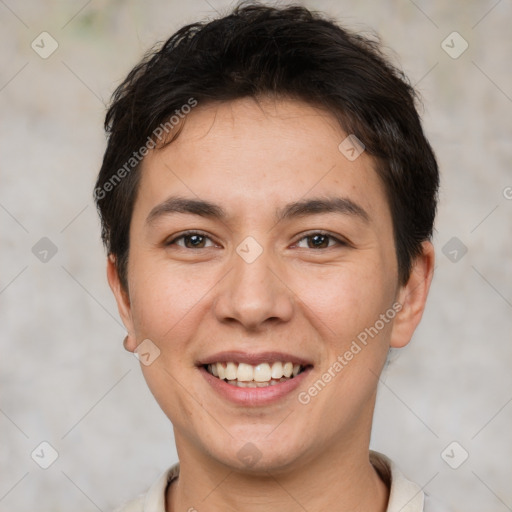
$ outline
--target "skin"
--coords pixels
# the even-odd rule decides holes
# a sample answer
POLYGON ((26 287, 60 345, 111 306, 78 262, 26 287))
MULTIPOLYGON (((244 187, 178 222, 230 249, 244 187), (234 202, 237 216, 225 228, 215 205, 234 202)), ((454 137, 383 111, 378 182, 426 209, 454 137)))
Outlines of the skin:
POLYGON ((107 276, 129 335, 125 347, 132 352, 144 339, 150 339, 161 352, 151 365, 141 367, 151 391, 173 425, 181 475, 167 490, 167 511, 206 510, 245 511, 386 511, 389 492, 367 458, 378 379, 390 347, 406 346, 422 316, 435 260, 431 243, 425 242, 406 286, 399 286, 391 215, 383 187, 370 156, 363 152, 355 161, 349 161, 337 147, 346 136, 331 114, 294 100, 248 99, 197 107, 187 116, 180 136, 163 149, 151 151, 143 162, 141 180, 131 222, 127 290, 122 289, 112 255, 107 262, 107 276), (199 359, 227 349, 254 353, 279 350, 311 360, 314 368, 296 391, 268 406, 238 407, 214 392, 195 366, 199 359), (397 301, 402 309, 307 406, 297 400, 349 347, 358 334, 374 324, 397 301), (346 197, 366 211, 368 220, 354 214, 331 212, 305 215, 276 221, 275 212, 289 203, 305 199, 346 197), (220 205, 227 212, 224 220, 177 212, 156 218, 149 226, 146 220, 151 210, 171 196, 206 200, 220 205), (250 265, 236 253, 236 247, 249 235, 264 249, 261 255, 250 265), (248 441, 255 445, 262 457, 250 468, 236 454, 248 441), (200 248, 177 236, 189 229, 201 231, 207 238, 198 238, 200 248), (335 239, 319 237, 321 247, 315 247, 311 235, 326 230, 335 239))

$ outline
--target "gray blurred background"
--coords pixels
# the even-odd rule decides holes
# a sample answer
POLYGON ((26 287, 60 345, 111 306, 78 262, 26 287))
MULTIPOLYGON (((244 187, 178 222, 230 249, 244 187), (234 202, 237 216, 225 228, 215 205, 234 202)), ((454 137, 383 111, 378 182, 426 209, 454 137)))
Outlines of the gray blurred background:
MULTIPOLYGON (((136 359, 122 349, 124 331, 105 277, 105 259, 91 190, 106 146, 102 126, 106 103, 112 91, 146 50, 186 23, 226 12, 230 4, 226 0, 152 1, 30 1, 0 0, 0 215, 1 235, 0 296, 1 331, 0 374, 0 511, 107 511, 146 489, 161 472, 177 460, 171 426, 148 391, 136 359)), ((512 240, 512 78, 512 0, 453 1, 389 0, 385 1, 323 0, 303 4, 324 11, 357 31, 377 30, 395 63, 399 64, 422 94, 424 126, 438 157, 443 177, 436 233, 437 267, 426 315, 410 346, 398 352, 381 381, 371 447, 392 457, 407 476, 459 512, 512 510, 512 240)))

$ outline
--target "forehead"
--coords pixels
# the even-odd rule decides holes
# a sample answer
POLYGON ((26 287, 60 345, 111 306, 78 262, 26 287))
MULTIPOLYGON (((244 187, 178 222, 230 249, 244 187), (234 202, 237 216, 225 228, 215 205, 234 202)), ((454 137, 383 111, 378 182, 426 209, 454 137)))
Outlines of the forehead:
POLYGON ((142 163, 142 173, 134 215, 147 214, 155 205, 166 200, 171 195, 204 199, 222 205, 227 214, 236 214, 259 218, 264 212, 277 209, 290 202, 310 197, 347 197, 358 203, 376 221, 391 222, 384 188, 374 168, 373 159, 364 152, 355 159, 348 159, 342 143, 347 137, 332 114, 302 102, 290 100, 263 100, 256 102, 253 97, 234 101, 198 106, 186 117, 178 137, 162 149, 150 151, 142 163))

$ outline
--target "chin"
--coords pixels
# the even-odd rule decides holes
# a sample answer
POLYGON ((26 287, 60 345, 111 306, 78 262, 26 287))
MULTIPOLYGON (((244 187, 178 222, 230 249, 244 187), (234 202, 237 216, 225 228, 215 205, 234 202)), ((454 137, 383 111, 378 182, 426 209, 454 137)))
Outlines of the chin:
POLYGON ((216 450, 209 449, 210 454, 222 464, 230 468, 234 471, 256 475, 260 474, 268 476, 268 473, 284 473, 301 463, 300 459, 304 458, 304 454, 300 451, 305 449, 304 444, 299 439, 295 440, 286 434, 274 437, 270 434, 266 437, 261 435, 261 428, 252 436, 247 430, 243 431, 244 435, 235 436, 229 446, 229 456, 225 446, 218 446, 216 450))

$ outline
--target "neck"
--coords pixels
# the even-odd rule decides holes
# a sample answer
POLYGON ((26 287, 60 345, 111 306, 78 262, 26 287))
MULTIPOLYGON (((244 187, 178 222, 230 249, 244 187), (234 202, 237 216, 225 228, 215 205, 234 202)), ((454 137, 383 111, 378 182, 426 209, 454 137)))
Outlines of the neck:
POLYGON ((276 472, 271 470, 253 474, 235 470, 206 457, 201 460, 196 452, 192 455, 190 450, 184 450, 189 456, 180 457, 180 476, 169 488, 167 496, 167 512, 190 511, 206 509, 214 511, 274 512, 290 512, 303 509, 312 512, 335 510, 339 512, 357 511, 386 512, 389 495, 389 490, 370 463, 368 445, 359 439, 352 439, 350 443, 339 443, 336 447, 331 446, 323 453, 301 463, 293 463, 293 470, 276 472))

